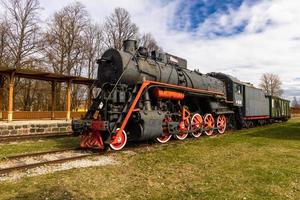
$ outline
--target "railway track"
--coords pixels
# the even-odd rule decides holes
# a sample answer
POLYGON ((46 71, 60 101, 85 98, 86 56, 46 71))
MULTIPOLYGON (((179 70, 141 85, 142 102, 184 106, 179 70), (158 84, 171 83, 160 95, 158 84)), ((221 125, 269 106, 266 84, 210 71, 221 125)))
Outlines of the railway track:
MULTIPOLYGON (((94 156, 107 155, 119 152, 117 151, 105 151, 93 150, 89 149, 87 150, 79 148, 67 148, 69 149, 56 150, 41 152, 37 152, 33 153, 16 155, 12 156, 5 157, 3 161, 0 162, 0 175, 4 175, 14 171, 26 170, 43 166, 48 165, 65 163, 71 161, 78 160, 94 156), (59 156, 59 154, 63 154, 66 153, 70 153, 70 155, 64 156, 59 156), (26 159, 34 161, 26 164, 26 159), (58 157, 54 159, 47 159, 47 157, 54 157, 58 157)), ((121 151, 143 148, 148 144, 133 144, 121 151)))
POLYGON ((106 152, 92 152, 87 150, 85 151, 81 149, 77 148, 69 148, 67 149, 57 150, 42 152, 23 154, 12 156, 6 157, 0 164, 0 175, 9 173, 13 171, 21 170, 25 170, 42 166, 47 165, 53 164, 64 163, 70 161, 86 158, 95 155, 101 155, 105 153, 106 152))
POLYGON ((68 148, 64 149, 54 150, 42 152, 36 152, 32 153, 24 154, 15 155, 6 157, 3 159, 10 160, 15 159, 19 159, 27 157, 31 157, 44 155, 56 153, 60 153, 68 151, 76 150, 80 150, 80 148, 68 148))
POLYGON ((35 139, 55 138, 68 137, 69 137, 73 136, 73 132, 66 132, 64 133, 57 133, 41 134, 29 135, 25 135, 7 136, 0 136, 0 143, 6 142, 17 141, 21 141, 35 139))
MULTIPOLYGON (((152 147, 168 145, 170 144, 146 143, 129 143, 127 147, 120 151, 103 151, 87 149, 75 148, 71 148, 41 152, 30 153, 11 156, 5 157, 4 160, 0 161, 0 175, 4 175, 14 171, 26 170, 35 168, 47 165, 67 163, 66 162, 77 160, 94 156, 107 155, 114 153, 118 153, 123 151, 132 150, 144 149, 146 147, 152 147), (34 160, 31 162, 26 164, 26 159, 34 160), (59 154, 63 154, 65 153, 70 153, 69 155, 59 156, 59 154), (49 159, 46 157, 54 157, 58 157, 54 159, 49 159), (4 167, 3 165, 4 162, 4 167)), ((176 144, 176 140, 168 142, 171 144, 176 144)))

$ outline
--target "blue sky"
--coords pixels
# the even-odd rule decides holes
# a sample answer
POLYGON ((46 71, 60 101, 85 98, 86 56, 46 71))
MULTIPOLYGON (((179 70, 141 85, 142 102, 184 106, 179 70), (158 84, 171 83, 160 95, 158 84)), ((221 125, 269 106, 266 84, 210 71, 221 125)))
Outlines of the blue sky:
MULTIPOLYGON (((174 14, 174 19, 177 20, 170 21, 168 25, 170 29, 173 29, 179 31, 186 31, 192 34, 197 30, 199 26, 203 23, 209 18, 220 14, 224 15, 229 14, 230 11, 234 10, 238 10, 244 4, 251 6, 255 6, 258 0, 212 0, 209 1, 205 0, 191 0, 189 1, 180 1, 174 14)), ((230 31, 219 30, 211 31, 207 34, 203 36, 208 39, 213 39, 219 37, 229 37, 244 32, 245 29, 249 22, 246 18, 239 23, 232 27, 230 31)), ((272 21, 270 20, 266 22, 266 26, 272 25, 272 21)), ((256 31, 261 32, 264 30, 262 29, 256 31)))
POLYGON ((178 6, 176 11, 174 14, 178 17, 176 21, 171 22, 170 27, 174 28, 179 30, 194 31, 198 28, 199 24, 204 23, 205 19, 216 13, 220 13, 220 12, 224 13, 228 12, 229 9, 235 9, 239 8, 242 4, 244 0, 227 0, 219 1, 221 0, 201 1, 192 0, 190 1, 181 1, 178 6))
MULTIPOLYGON (((95 22, 102 23, 107 15, 111 13, 115 7, 123 7, 131 13, 132 19, 140 28, 140 32, 151 32, 164 50, 182 57, 186 58, 190 69, 198 69, 204 73, 215 71, 219 71, 233 75, 243 81, 251 82, 257 85, 262 74, 268 72, 278 74, 282 80, 285 97, 300 96, 300 10, 300 0, 294 0, 121 0, 78 0, 84 4, 95 22)), ((56 11, 74 0, 40 0, 43 7, 42 17, 46 19, 56 11)))

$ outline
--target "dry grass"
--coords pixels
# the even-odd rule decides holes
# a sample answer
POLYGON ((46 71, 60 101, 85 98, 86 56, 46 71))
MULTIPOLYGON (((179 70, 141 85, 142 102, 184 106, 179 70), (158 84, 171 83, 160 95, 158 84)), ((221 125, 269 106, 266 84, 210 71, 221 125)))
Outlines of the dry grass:
POLYGON ((120 161, 118 165, 76 169, 35 177, 25 178, 16 182, 6 182, 0 183, 0 193, 2 199, 300 199, 300 120, 291 120, 291 122, 248 130, 236 131, 217 137, 212 138, 204 137, 199 140, 187 140, 183 142, 176 141, 167 145, 154 145, 135 152, 123 152, 113 155, 114 159, 120 161))

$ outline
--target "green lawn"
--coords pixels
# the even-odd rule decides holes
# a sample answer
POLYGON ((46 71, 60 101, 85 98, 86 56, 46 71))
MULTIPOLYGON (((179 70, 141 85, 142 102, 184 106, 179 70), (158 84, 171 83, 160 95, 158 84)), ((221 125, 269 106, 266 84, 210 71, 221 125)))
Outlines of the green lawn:
POLYGON ((60 149, 78 147, 79 143, 77 138, 73 137, 62 137, 64 138, 50 139, 30 140, 28 140, 16 143, 17 142, 1 143, 0 144, 0 160, 8 156, 23 154, 27 153, 36 152, 46 151, 60 149))
MULTIPOLYGON (((112 155, 120 164, 101 167, 85 168, 60 172, 34 177, 24 178, 15 182, 0 182, 0 199, 231 199, 300 199, 300 120, 291 120, 291 122, 253 129, 230 132, 222 136, 209 138, 205 136, 198 140, 189 139, 183 142, 178 141, 165 145, 155 145, 136 151, 136 155, 122 152, 112 155)), ((1 149, 2 154, 6 150, 1 149)))

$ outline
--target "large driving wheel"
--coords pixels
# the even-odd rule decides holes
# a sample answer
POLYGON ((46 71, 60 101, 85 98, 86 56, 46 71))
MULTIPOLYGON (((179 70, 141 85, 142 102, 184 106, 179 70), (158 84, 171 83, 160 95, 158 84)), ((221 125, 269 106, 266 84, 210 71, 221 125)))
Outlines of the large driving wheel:
POLYGON ((205 114, 204 119, 204 126, 205 134, 209 136, 211 136, 213 134, 215 123, 214 119, 212 115, 213 114, 205 114))
MULTIPOLYGON (((172 135, 170 134, 167 126, 163 126, 162 129, 163 127, 163 132, 161 136, 157 138, 156 137, 156 141, 163 144, 168 142, 171 139, 172 135)), ((173 120, 169 117, 168 117, 164 119, 163 122, 170 122, 173 120)))
POLYGON ((201 115, 197 113, 195 114, 194 114, 191 120, 191 131, 192 131, 191 135, 196 138, 198 138, 202 135, 203 127, 203 119, 201 115))
POLYGON ((217 128, 219 133, 222 134, 225 132, 226 128, 227 121, 225 116, 223 115, 219 115, 217 118, 217 128))
POLYGON ((180 133, 176 135, 175 134, 175 138, 179 140, 183 140, 187 138, 188 134, 189 133, 180 133))
POLYGON ((186 119, 185 120, 180 122, 178 128, 179 133, 175 135, 175 138, 179 140, 183 140, 187 138, 188 137, 188 133, 185 132, 190 130, 190 118, 188 118, 186 119))

